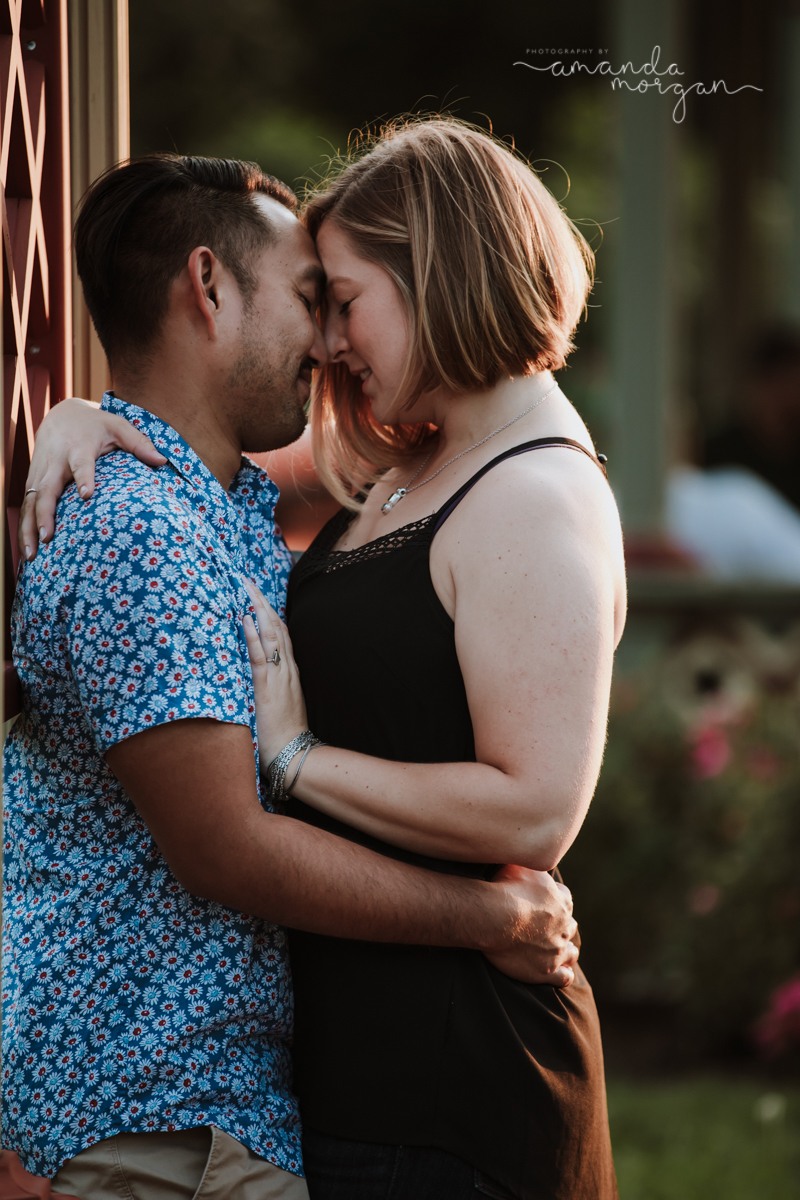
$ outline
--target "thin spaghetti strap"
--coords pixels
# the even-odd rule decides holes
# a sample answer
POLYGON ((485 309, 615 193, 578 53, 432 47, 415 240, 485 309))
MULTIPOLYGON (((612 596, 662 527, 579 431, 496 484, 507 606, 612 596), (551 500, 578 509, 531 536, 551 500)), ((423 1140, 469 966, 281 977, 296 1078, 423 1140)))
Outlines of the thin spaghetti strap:
POLYGON ((533 450, 547 448, 566 448, 581 452, 597 465, 607 479, 606 456, 602 455, 596 457, 580 443, 572 439, 556 436, 537 439, 521 444, 502 453, 486 464, 467 481, 445 504, 436 515, 432 525, 432 533, 434 535, 468 493, 482 477, 503 461, 533 450))

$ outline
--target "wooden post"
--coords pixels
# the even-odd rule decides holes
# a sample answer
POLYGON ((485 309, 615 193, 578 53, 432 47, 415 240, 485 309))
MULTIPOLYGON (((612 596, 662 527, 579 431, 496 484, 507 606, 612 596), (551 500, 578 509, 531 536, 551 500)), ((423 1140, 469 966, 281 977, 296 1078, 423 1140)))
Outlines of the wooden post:
MULTIPOLYGON (((52 401, 72 391, 72 272, 70 262, 70 164, 67 30, 67 0, 0 0, 0 209, 5 266, 0 291, 5 336, 0 377, 3 405, 2 489, 7 515, 1 526, 0 593, 3 641, 8 642, 7 624, 15 577, 17 520, 36 430, 52 401)), ((57 1200, 48 1180, 32 1176, 22 1168, 15 1154, 0 1151, 0 1199, 21 1200, 26 1197, 57 1200)), ((17 713, 19 700, 13 668, 5 661, 1 724, 17 713)))
MULTIPOLYGON (((69 0, 70 30, 70 89, 73 216, 81 198, 93 180, 109 167, 128 157, 130 152, 128 0, 69 0)), ((98 402, 109 385, 107 363, 84 303, 81 288, 73 262, 74 393, 98 402)))
MULTIPOLYGON (((671 116, 675 100, 653 88, 642 94, 622 88, 619 95, 621 133, 620 218, 615 235, 617 254, 613 327, 614 388, 616 401, 616 429, 614 441, 613 481, 620 505, 626 534, 636 539, 658 539, 661 533, 664 488, 668 459, 668 416, 673 390, 673 322, 674 290, 671 272, 672 244, 673 144, 676 127, 671 116)), ((638 68, 650 61, 654 46, 661 47, 659 70, 664 71, 675 59, 675 0, 615 0, 615 35, 612 40, 615 60, 638 68)), ((627 75, 632 87, 653 75, 627 75)))
POLYGON ((781 315, 793 323, 800 324, 800 13, 794 11, 786 18, 783 30, 784 58, 784 97, 785 101, 782 155, 784 163, 784 173, 791 215, 791 235, 785 262, 785 270, 781 315))

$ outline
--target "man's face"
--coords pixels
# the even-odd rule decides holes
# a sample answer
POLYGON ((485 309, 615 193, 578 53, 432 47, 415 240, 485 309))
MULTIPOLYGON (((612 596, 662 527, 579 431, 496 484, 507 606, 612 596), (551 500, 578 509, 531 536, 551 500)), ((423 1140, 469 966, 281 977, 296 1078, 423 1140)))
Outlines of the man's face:
POLYGON ((224 389, 226 409, 238 429, 243 447, 252 452, 262 452, 286 445, 298 439, 306 425, 304 406, 309 397, 312 369, 325 363, 327 356, 324 339, 316 318, 324 275, 311 238, 294 216, 278 202, 260 195, 254 200, 262 209, 276 232, 276 240, 251 264, 258 282, 252 302, 242 308, 238 342, 232 345, 232 363, 224 389))

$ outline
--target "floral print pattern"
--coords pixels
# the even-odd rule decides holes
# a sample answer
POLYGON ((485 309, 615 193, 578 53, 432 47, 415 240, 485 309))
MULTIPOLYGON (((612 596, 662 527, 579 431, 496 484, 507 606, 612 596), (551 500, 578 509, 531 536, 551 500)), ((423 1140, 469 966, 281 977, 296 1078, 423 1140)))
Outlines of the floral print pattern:
POLYGON ((27 1170, 49 1177, 84 1147, 120 1131, 172 1130, 213 1123, 283 1169, 301 1174, 297 1107, 289 1085, 292 1002, 285 933, 277 926, 190 895, 177 882, 133 804, 102 758, 109 747, 153 725, 198 716, 247 725, 257 752, 252 681, 241 621, 250 604, 240 577, 254 577, 275 608, 282 612, 291 558, 272 520, 278 489, 258 466, 245 458, 228 493, 169 424, 107 393, 102 408, 122 415, 150 437, 169 462, 157 471, 120 452, 98 461, 94 496, 84 503, 73 484, 59 502, 54 539, 20 573, 12 620, 15 659, 25 703, 5 748, 3 1027, 4 1145, 18 1152, 27 1170))

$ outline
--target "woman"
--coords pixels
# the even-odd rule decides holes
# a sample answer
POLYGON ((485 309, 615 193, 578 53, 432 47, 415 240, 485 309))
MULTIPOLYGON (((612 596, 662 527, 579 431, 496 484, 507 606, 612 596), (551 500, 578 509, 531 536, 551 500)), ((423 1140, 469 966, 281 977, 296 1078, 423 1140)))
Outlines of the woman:
MULTIPOLYGON (((288 617, 297 663, 283 625, 255 593, 261 640, 251 626, 248 638, 258 693, 263 761, 277 759, 293 816, 430 869, 489 877, 499 862, 552 870, 576 835, 593 793, 602 754, 613 654, 625 620, 624 572, 618 515, 585 426, 549 374, 563 365, 589 290, 591 255, 582 239, 530 169, 499 142, 456 121, 434 119, 393 126, 310 202, 304 215, 328 277, 324 325, 329 361, 316 382, 310 422, 319 476, 344 507, 323 529, 291 576, 288 617), (280 754, 306 729, 328 744, 280 754)), ((516 983, 471 951, 374 945, 295 933, 291 939, 297 1013, 295 1080, 304 1118, 306 1167, 314 1200, 488 1196, 609 1200, 614 1195, 598 1026, 590 990, 580 971, 567 991, 516 983)), ((97 441, 115 436, 99 415, 97 441)))

